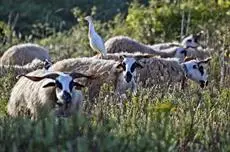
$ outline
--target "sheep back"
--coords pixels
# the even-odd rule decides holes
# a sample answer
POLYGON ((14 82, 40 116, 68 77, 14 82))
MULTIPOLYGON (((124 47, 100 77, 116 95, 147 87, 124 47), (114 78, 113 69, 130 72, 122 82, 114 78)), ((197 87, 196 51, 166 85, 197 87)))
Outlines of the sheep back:
POLYGON ((116 36, 109 39, 105 42, 105 46, 108 53, 112 53, 125 52, 133 53, 134 52, 151 53, 153 53, 156 51, 150 47, 139 42, 126 36, 116 36))
POLYGON ((21 74, 25 74, 33 71, 38 69, 42 69, 44 66, 44 62, 38 59, 34 59, 32 62, 27 64, 23 66, 17 65, 1 65, 0 63, 0 77, 7 76, 8 74, 12 74, 14 76, 21 74))
POLYGON ((110 84, 115 87, 118 81, 119 75, 120 74, 116 72, 116 66, 120 63, 113 60, 106 60, 100 59, 90 58, 84 57, 86 58, 77 58, 67 59, 60 61, 57 62, 50 67, 51 70, 55 71, 68 72, 73 72, 71 71, 83 73, 89 75, 101 75, 95 79, 91 80, 87 80, 83 78, 84 79, 78 81, 81 83, 88 87, 88 91, 90 100, 92 100, 97 96, 98 96, 100 91, 100 87, 105 83, 110 84))
POLYGON ((143 82, 143 84, 150 85, 168 82, 169 83, 175 82, 179 82, 183 80, 184 76, 184 72, 182 67, 177 60, 173 59, 152 58, 151 58, 146 58, 148 59, 142 59, 139 61, 143 66, 145 68, 139 69, 137 69, 137 74, 139 77, 139 81, 143 82), (145 83, 149 82, 148 83, 148 84, 145 83))
MULTIPOLYGON (((46 84, 50 81, 49 79, 45 79, 38 82, 35 82, 23 77, 21 77, 15 85, 12 90, 9 101, 7 106, 7 110, 9 115, 14 117, 19 116, 32 116, 32 118, 37 118, 39 115, 39 113, 44 114, 50 111, 50 109, 54 107, 56 98, 55 93, 55 89, 54 87, 44 88, 40 87, 46 84)), ((44 72, 43 70, 37 70, 27 74, 30 75, 35 75, 40 76, 45 73, 44 72)))

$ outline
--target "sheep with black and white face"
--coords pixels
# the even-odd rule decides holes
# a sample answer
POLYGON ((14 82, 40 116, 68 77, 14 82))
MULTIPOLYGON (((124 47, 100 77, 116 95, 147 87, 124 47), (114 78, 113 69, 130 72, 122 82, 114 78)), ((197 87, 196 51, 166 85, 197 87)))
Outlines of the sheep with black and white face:
POLYGON ((103 84, 107 84, 114 87, 114 91, 118 96, 122 96, 125 95, 127 90, 132 90, 130 91, 136 93, 136 85, 135 76, 132 75, 136 73, 135 72, 136 68, 142 67, 139 64, 132 59, 124 58, 119 60, 119 61, 100 59, 92 57, 89 58, 86 57, 82 58, 77 58, 67 59, 60 61, 57 62, 50 67, 50 70, 55 71, 69 72, 70 71, 77 71, 83 73, 90 74, 99 75, 99 77, 93 80, 85 81, 81 83, 85 84, 88 87, 89 99, 92 100, 99 95, 100 89, 103 84))
MULTIPOLYGON (((170 83, 181 82, 182 88, 184 87, 184 80, 189 79, 199 84, 203 88, 207 83, 208 75, 206 71, 206 67, 205 65, 209 62, 211 58, 207 58, 203 60, 200 60, 192 58, 186 58, 183 63, 179 61, 178 58, 163 58, 155 57, 151 54, 135 53, 120 52, 122 53, 111 53, 107 54, 107 59, 109 60, 113 60, 120 61, 121 56, 122 58, 124 57, 132 59, 130 62, 135 60, 141 68, 137 68, 134 74, 136 78, 136 76, 138 76, 138 80, 147 86, 151 86, 156 84, 160 84, 168 82, 170 83)), ((98 58, 98 56, 94 56, 94 58, 98 58)), ((131 66, 134 64, 130 64, 131 66)))
POLYGON ((80 105, 83 98, 81 90, 83 86, 77 82, 75 82, 75 78, 85 77, 90 79, 93 76, 88 76, 83 74, 74 72, 70 73, 56 72, 44 73, 44 70, 37 70, 26 75, 19 75, 20 78, 16 84, 13 88, 11 94, 7 107, 8 114, 15 117, 18 116, 29 116, 33 119, 36 119, 42 115, 48 113, 52 111, 58 116, 68 116, 72 114, 80 105))

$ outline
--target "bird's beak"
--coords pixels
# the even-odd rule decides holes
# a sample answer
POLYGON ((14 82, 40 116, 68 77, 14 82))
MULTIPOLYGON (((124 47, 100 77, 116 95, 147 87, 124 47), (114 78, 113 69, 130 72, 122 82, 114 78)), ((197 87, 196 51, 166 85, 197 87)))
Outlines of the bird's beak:
POLYGON ((89 21, 89 17, 88 16, 84 18, 86 21, 89 21))

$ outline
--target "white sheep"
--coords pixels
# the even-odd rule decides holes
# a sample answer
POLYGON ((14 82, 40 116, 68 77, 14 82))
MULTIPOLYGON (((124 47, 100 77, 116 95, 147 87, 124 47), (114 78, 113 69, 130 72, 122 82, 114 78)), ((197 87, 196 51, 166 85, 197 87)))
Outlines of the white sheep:
MULTIPOLYGON (((199 83, 202 88, 207 84, 207 81, 208 75, 204 66, 204 64, 208 63, 209 62, 211 58, 208 58, 204 60, 197 60, 190 58, 186 58, 185 62, 181 63, 180 63, 178 59, 174 58, 166 58, 152 57, 154 56, 150 54, 134 53, 130 53, 123 52, 119 53, 111 53, 107 54, 107 59, 111 60, 115 60, 119 61, 121 57, 127 57, 136 59, 140 65, 142 65, 143 68, 135 70, 138 72, 136 72, 138 76, 139 81, 141 82, 145 85, 150 86, 155 85, 153 84, 166 83, 181 82, 182 88, 184 88, 184 86, 186 78, 187 78, 197 83, 199 83)), ((98 56, 94 56, 94 58, 98 58, 98 56)))
POLYGON ((7 76, 8 74, 12 74, 16 76, 17 75, 25 73, 27 73, 31 72, 35 70, 44 68, 44 63, 45 65, 44 61, 42 61, 38 59, 34 59, 32 62, 22 66, 18 65, 0 65, 0 77, 7 76))
POLYGON ((130 53, 139 52, 144 53, 151 54, 165 58, 175 58, 173 57, 180 58, 182 61, 186 55, 186 50, 183 48, 174 49, 170 49, 163 51, 155 49, 153 49, 150 45, 146 45, 139 42, 126 36, 116 36, 106 41, 105 46, 108 53, 113 53, 126 52, 130 53))
POLYGON ((82 85, 73 80, 81 77, 92 78, 92 76, 88 76, 80 73, 72 72, 73 73, 54 72, 46 73, 42 70, 37 70, 25 75, 19 75, 18 79, 20 78, 13 88, 10 97, 7 107, 7 111, 9 115, 14 117, 21 116, 28 116, 33 119, 37 119, 37 118, 47 114, 50 112, 54 112, 58 116, 68 116, 72 114, 79 107, 81 102, 83 98, 81 90, 82 85))
POLYGON ((174 43, 166 47, 163 43, 162 47, 161 44, 157 44, 157 47, 154 47, 150 45, 146 45, 139 42, 126 36, 116 36, 109 39, 105 42, 105 46, 108 53, 113 53, 126 52, 131 53, 138 52, 152 54, 163 57, 164 58, 179 58, 182 62, 186 55, 203 59, 209 56, 208 52, 202 50, 198 50, 190 47, 189 48, 185 48, 182 46, 174 44, 174 43))
POLYGON ((159 83, 163 83, 167 82, 167 84, 171 84, 177 82, 181 82, 181 88, 183 89, 185 86, 185 82, 188 78, 189 79, 199 84, 201 88, 204 88, 208 83, 208 76, 205 65, 209 62, 211 58, 207 58, 203 60, 192 59, 190 60, 186 60, 182 63, 178 62, 178 59, 168 58, 167 59, 161 58, 157 58, 153 57, 153 58, 142 59, 139 61, 143 66, 145 68, 137 70, 138 76, 139 74, 140 81, 145 82, 146 82, 147 79, 152 80, 147 82, 147 85, 159 83))
POLYGON ((33 61, 31 60, 37 59, 35 58, 42 60, 40 61, 45 61, 43 60, 47 59, 50 61, 51 59, 49 55, 48 50, 41 46, 36 44, 27 43, 25 44, 21 44, 15 45, 9 48, 2 56, 0 60, 0 64, 5 65, 24 65, 29 63, 33 61))
POLYGON ((134 94, 136 91, 136 85, 135 76, 131 73, 135 73, 136 68, 141 67, 139 63, 134 60, 130 58, 124 58, 122 63, 119 61, 109 60, 90 58, 85 58, 87 57, 83 58, 77 58, 67 59, 60 61, 57 62, 49 68, 53 71, 63 71, 61 72, 70 71, 80 72, 82 73, 99 75, 101 76, 94 80, 87 81, 84 85, 88 87, 89 95, 89 99, 92 100, 96 97, 97 97, 100 91, 101 86, 105 83, 115 87, 115 94, 120 95, 118 96, 123 96, 127 90, 131 90, 134 94))
POLYGON ((168 43, 163 43, 151 45, 149 45, 151 48, 157 51, 166 52, 173 52, 175 53, 174 57, 179 58, 181 61, 184 60, 185 57, 181 56, 180 52, 182 51, 180 50, 185 50, 185 56, 197 58, 202 59, 204 59, 211 55, 210 54, 207 50, 202 49, 200 42, 199 43, 202 33, 203 35, 203 31, 200 32, 195 34, 192 34, 182 39, 181 43, 174 43, 176 42, 168 43))
POLYGON ((202 31, 195 34, 192 34, 188 36, 183 38, 181 42, 182 43, 174 42, 162 43, 151 45, 152 48, 156 50, 162 50, 167 49, 172 47, 176 47, 191 48, 197 49, 200 45, 199 41, 200 41, 201 36, 204 32, 202 31))

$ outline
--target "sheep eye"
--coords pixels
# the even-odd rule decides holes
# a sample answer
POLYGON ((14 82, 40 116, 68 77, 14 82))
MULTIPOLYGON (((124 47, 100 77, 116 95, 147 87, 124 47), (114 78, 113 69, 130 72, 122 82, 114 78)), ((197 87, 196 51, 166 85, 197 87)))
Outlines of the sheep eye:
POLYGON ((193 65, 193 69, 197 69, 197 66, 195 65, 193 65))
POLYGON ((186 41, 190 43, 193 41, 190 39, 188 40, 186 41))
POLYGON ((58 81, 56 81, 56 86, 57 88, 62 89, 62 84, 58 81))
POLYGON ((184 54, 185 52, 185 50, 181 51, 181 54, 184 54))

